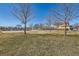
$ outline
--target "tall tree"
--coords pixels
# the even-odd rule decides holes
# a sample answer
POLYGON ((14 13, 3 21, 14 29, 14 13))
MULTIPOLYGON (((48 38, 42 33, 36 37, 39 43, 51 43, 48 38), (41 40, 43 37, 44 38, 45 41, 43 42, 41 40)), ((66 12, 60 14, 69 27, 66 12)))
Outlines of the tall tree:
POLYGON ((31 4, 29 3, 18 3, 20 4, 15 4, 13 9, 12 10, 12 14, 21 21, 24 25, 24 34, 26 34, 27 24, 27 23, 30 19, 32 14, 30 13, 32 13, 31 4))
POLYGON ((67 32, 67 26, 69 26, 69 22, 77 18, 78 16, 78 9, 76 7, 78 6, 75 4, 69 4, 65 3, 67 4, 60 4, 58 9, 57 9, 53 11, 55 13, 53 14, 57 22, 59 22, 59 21, 64 23, 64 37, 66 40, 67 32))

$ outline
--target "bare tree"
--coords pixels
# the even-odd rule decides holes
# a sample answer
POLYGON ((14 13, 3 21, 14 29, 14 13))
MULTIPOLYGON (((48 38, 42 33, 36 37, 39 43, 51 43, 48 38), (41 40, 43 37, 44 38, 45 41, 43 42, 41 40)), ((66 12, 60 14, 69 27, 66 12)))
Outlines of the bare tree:
POLYGON ((30 20, 32 8, 31 10, 31 4, 29 3, 18 3, 20 4, 15 4, 13 10, 12 9, 12 14, 21 21, 24 25, 24 34, 26 34, 27 24, 28 21, 30 20))
POLYGON ((67 32, 67 26, 69 26, 69 22, 72 20, 76 19, 78 16, 78 10, 74 7, 78 5, 72 4, 61 4, 60 6, 59 4, 59 9, 54 10, 53 12, 54 12, 53 16, 54 16, 57 22, 59 22, 60 21, 64 23, 64 37, 66 40, 67 32))
POLYGON ((53 20, 52 13, 48 13, 45 18, 46 18, 46 25, 48 25, 48 29, 50 30, 51 33, 51 27, 53 23, 53 20))

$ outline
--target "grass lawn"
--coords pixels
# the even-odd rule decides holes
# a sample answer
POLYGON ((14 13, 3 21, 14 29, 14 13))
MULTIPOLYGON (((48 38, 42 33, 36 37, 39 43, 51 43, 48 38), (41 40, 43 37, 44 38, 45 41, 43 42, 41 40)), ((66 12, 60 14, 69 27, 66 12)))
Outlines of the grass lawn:
POLYGON ((23 56, 31 56, 29 55, 34 56, 38 56, 36 55, 41 56, 54 56, 52 55, 57 56, 63 56, 61 55, 67 56, 65 55, 70 56, 72 55, 73 56, 78 55, 79 57, 79 35, 68 35, 66 40, 65 41, 63 35, 59 35, 47 34, 29 34, 28 33, 27 38, 22 34, 24 33, 3 33, 1 34, 0 35, 0 55, 3 56, 14 56, 18 55, 23 56))

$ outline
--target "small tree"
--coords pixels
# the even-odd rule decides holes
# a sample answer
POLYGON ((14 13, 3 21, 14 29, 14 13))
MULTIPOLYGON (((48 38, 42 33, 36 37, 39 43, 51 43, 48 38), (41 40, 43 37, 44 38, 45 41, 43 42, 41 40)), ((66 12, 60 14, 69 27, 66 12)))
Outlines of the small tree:
POLYGON ((51 27, 53 23, 53 18, 52 13, 49 12, 46 16, 46 22, 47 20, 46 24, 48 25, 48 29, 50 30, 51 33, 51 27))
POLYGON ((72 20, 77 18, 78 16, 78 10, 74 7, 78 5, 72 4, 61 4, 60 4, 58 9, 57 7, 57 9, 53 11, 53 15, 57 22, 61 22, 60 21, 64 23, 64 37, 66 40, 67 32, 67 26, 68 26, 70 21, 72 21, 72 20))
POLYGON ((39 24, 34 24, 33 28, 36 30, 40 29, 39 28, 39 24))
POLYGON ((21 21, 24 25, 24 34, 26 34, 27 24, 28 21, 30 20, 32 8, 31 10, 31 4, 27 3, 18 3, 20 4, 15 4, 15 6, 12 11, 12 14, 21 21))

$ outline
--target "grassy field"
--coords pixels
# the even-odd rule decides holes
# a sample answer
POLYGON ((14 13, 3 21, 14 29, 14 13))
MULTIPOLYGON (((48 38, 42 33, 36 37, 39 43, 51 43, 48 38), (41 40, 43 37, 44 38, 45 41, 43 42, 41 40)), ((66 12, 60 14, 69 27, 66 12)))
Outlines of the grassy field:
POLYGON ((65 41, 63 35, 55 34, 57 35, 53 34, 28 34, 26 38, 23 34, 24 33, 1 33, 0 36, 0 55, 3 56, 17 56, 15 55, 24 56, 54 56, 52 55, 57 56, 67 56, 65 55, 69 56, 73 55, 72 56, 78 55, 79 57, 79 35, 78 34, 76 35, 77 34, 69 35, 68 35, 66 40, 65 41))

